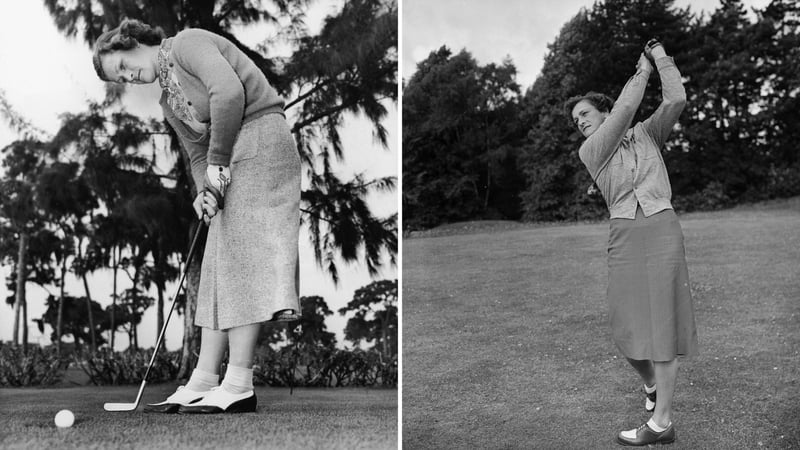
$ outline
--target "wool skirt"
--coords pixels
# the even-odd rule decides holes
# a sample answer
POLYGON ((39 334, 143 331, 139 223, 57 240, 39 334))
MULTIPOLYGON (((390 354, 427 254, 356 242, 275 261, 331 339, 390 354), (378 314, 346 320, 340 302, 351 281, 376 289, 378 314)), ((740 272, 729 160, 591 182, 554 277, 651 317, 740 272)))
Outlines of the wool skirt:
POLYGON ((300 216, 299 210, 301 169, 299 155, 287 121, 282 114, 266 114, 243 124, 234 144, 230 165, 231 183, 226 193, 224 207, 210 222, 202 265, 195 320, 195 325, 220 330, 283 318, 277 313, 290 309, 299 312, 298 287, 298 247, 300 216))
POLYGON ((637 208, 636 219, 610 219, 608 258, 609 273, 608 296, 612 333, 615 344, 626 357, 639 360, 669 361, 678 356, 689 356, 697 353, 697 335, 685 253, 683 233, 675 212, 669 208, 645 218, 641 208, 637 208))

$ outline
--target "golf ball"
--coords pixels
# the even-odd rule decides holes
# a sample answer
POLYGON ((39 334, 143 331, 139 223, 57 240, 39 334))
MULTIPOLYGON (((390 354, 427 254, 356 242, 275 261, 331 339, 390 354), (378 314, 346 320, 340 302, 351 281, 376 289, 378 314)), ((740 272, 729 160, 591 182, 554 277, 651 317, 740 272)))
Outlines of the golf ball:
POLYGON ((74 422, 74 417, 73 413, 69 410, 61 410, 56 414, 55 419, 55 423, 57 427, 62 428, 71 427, 74 422))

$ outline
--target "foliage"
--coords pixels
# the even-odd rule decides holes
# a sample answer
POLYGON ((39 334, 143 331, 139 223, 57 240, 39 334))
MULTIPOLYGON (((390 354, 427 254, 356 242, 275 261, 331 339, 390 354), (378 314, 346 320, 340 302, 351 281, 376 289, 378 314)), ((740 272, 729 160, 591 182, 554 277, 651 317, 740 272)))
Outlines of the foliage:
MULTIPOLYGON (((113 385, 136 384, 141 383, 152 355, 152 349, 142 350, 134 350, 123 352, 114 352, 107 348, 103 348, 94 353, 84 352, 74 356, 75 363, 88 375, 92 383, 96 385, 113 385)), ((157 383, 171 381, 175 379, 179 370, 181 352, 166 352, 162 350, 157 354, 152 368, 148 377, 148 383, 157 383)))
POLYGON ((519 87, 515 80, 516 67, 508 60, 499 65, 479 66, 470 53, 464 50, 455 55, 444 46, 418 64, 417 70, 404 89, 403 114, 403 209, 406 230, 434 226, 444 222, 474 218, 520 218, 520 206, 517 195, 522 186, 522 178, 517 166, 520 139, 525 135, 518 117, 519 87))
MULTIPOLYGON (((512 156, 499 179, 515 180, 514 172, 522 175, 506 193, 521 202, 517 209, 525 220, 546 221, 598 219, 608 216, 603 196, 586 194, 593 182, 576 154, 583 139, 562 110, 565 99, 595 90, 616 97, 629 78, 646 41, 652 37, 661 39, 683 76, 689 102, 662 153, 671 179, 675 207, 683 210, 712 209, 755 200, 800 195, 800 161, 796 147, 800 134, 797 124, 800 120, 800 57, 800 4, 791 0, 774 0, 762 9, 754 9, 754 19, 749 19, 740 0, 723 0, 711 14, 701 16, 675 6, 673 0, 603 0, 583 9, 568 21, 549 45, 541 73, 523 95, 508 89, 507 103, 515 106, 517 112, 502 122, 511 133, 487 147, 512 156), (513 129, 527 132, 525 139, 514 139, 513 129)), ((479 113, 479 93, 490 91, 478 86, 480 68, 465 50, 454 56, 443 46, 421 62, 405 88, 403 107, 404 228, 408 231, 454 221, 493 218, 480 204, 484 189, 491 190, 491 185, 478 169, 481 161, 479 122, 469 120, 479 113)), ((654 73, 634 121, 648 117, 660 103, 660 82, 654 73)), ((517 218, 512 213, 501 218, 517 218)))
POLYGON ((60 357, 58 353, 54 347, 43 348, 38 346, 29 346, 26 352, 19 345, 5 345, 0 342, 0 386, 7 387, 40 386, 53 385, 61 380, 69 363, 67 359, 60 357))
MULTIPOLYGON (((61 331, 63 335, 71 335, 79 348, 85 346, 90 340, 89 318, 85 307, 87 298, 83 297, 66 296, 60 300, 64 302, 61 331)), ((40 333, 44 333, 44 324, 52 326, 51 341, 55 342, 61 338, 56 335, 58 327, 56 323, 58 315, 58 307, 59 299, 50 294, 46 300, 47 309, 40 319, 34 319, 38 326, 40 333)), ((102 333, 108 330, 110 325, 106 312, 99 303, 91 301, 91 309, 97 344, 101 345, 105 343, 102 333)))
POLYGON ((268 347, 260 350, 256 355, 254 370, 254 384, 276 387, 328 387, 373 386, 396 387, 398 380, 397 357, 386 359, 381 353, 374 350, 365 351, 361 350, 308 348, 299 356, 292 347, 285 347, 275 350, 268 347))
POLYGON ((339 134, 346 114, 362 115, 372 123, 376 140, 384 146, 388 145, 387 131, 382 124, 388 113, 387 105, 397 100, 397 6, 393 1, 373 0, 347 0, 339 11, 324 20, 319 34, 310 36, 303 21, 310 4, 308 0, 241 1, 223 0, 205 0, 187 3, 179 0, 149 3, 144 8, 138 0, 119 0, 112 2, 89 0, 77 4, 67 0, 43 0, 59 30, 68 36, 79 35, 90 46, 102 32, 115 26, 124 18, 133 18, 161 28, 170 36, 188 27, 203 28, 226 37, 251 58, 277 90, 287 98, 286 111, 294 113, 294 132, 304 166, 312 181, 301 197, 302 221, 309 226, 318 261, 337 282, 336 257, 340 256, 346 263, 363 260, 373 275, 383 263, 383 256, 388 255, 392 265, 397 251, 396 232, 396 216, 385 218, 374 217, 364 203, 366 195, 376 190, 394 189, 394 177, 372 182, 357 178, 350 182, 340 180, 330 169, 331 158, 343 159, 345 152, 339 134), (241 42, 233 31, 234 26, 269 26, 265 42, 251 47, 241 42), (289 58, 269 57, 276 44, 290 44, 294 53, 289 58))
POLYGON ((354 316, 349 319, 345 328, 345 338, 358 344, 362 341, 373 342, 373 348, 388 358, 397 355, 398 343, 398 318, 397 314, 398 302, 398 285, 397 280, 380 280, 358 289, 355 293, 353 299, 338 312, 343 315, 354 311, 354 316))

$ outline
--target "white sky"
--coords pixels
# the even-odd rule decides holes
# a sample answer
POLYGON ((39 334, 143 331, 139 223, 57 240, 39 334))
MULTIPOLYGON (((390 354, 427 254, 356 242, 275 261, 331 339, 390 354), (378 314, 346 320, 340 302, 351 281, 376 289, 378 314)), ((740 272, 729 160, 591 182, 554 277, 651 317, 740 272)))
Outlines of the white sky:
MULTIPOLYGON (((591 8, 595 0, 505 0, 495 1, 473 0, 402 0, 402 21, 403 43, 401 68, 402 78, 408 80, 415 71, 417 63, 425 59, 431 52, 445 44, 454 54, 463 49, 469 51, 480 64, 501 63, 506 56, 510 56, 518 71, 517 80, 523 91, 532 85, 542 67, 548 44, 553 42, 564 24, 583 8, 591 8)), ((704 11, 711 12, 720 4, 719 0, 676 0, 675 5, 683 9, 690 4, 693 12, 704 11)), ((770 0, 744 0, 746 7, 764 8, 770 0)))
MULTIPOLYGON (((104 95, 103 83, 98 80, 92 67, 90 50, 81 40, 65 38, 55 27, 41 0, 4 0, 0 23, 0 86, 15 109, 36 126, 51 134, 57 131, 62 113, 85 111, 87 100, 101 100, 104 95)), ((395 105, 387 105, 390 112, 384 123, 389 132, 389 150, 382 149, 373 139, 371 126, 366 120, 351 116, 346 119, 341 133, 345 150, 346 165, 336 170, 347 180, 354 174, 364 172, 368 178, 398 175, 398 117, 395 105)), ((357 289, 371 282, 365 266, 340 264, 340 282, 338 289, 316 265, 306 234, 301 236, 301 296, 320 295, 334 312, 345 305, 357 289)), ((157 102, 159 94, 157 83, 149 86, 133 86, 125 100, 126 109, 140 116, 162 118, 157 102)), ((30 282, 28 288, 29 338, 31 342, 49 343, 49 329, 42 335, 31 320, 43 316, 46 292, 30 282)), ((13 309, 3 302, 9 293, 4 284, 9 269, 4 267, 0 269, 0 341, 12 340, 13 309)), ((398 211, 399 192, 372 196, 369 200, 375 216, 384 217, 398 211)), ((306 22, 312 30, 319 29, 323 17, 340 7, 342 0, 319 0, 309 14, 306 22)), ((110 303, 111 277, 109 273, 100 273, 90 280, 93 298, 104 305, 110 303)), ((156 336, 155 309, 151 308, 145 316, 139 330, 139 345, 146 348, 154 345, 156 336)), ((182 316, 173 316, 165 339, 169 349, 179 348, 182 334, 182 316)), ((343 342, 343 328, 347 320, 336 313, 327 320, 329 330, 336 332, 338 341, 343 342)), ((0 118, 0 149, 19 137, 0 118)), ((241 34, 241 39, 248 44, 262 41, 266 30, 250 29, 241 34)), ((84 295, 83 287, 75 279, 67 282, 67 293, 76 296, 84 295)), ((387 266, 376 279, 397 279, 397 269, 387 266)), ((117 333, 117 350, 128 346, 126 334, 117 333)), ((130 281, 124 275, 118 279, 120 291, 130 286, 130 281)), ((168 298, 174 291, 174 286, 170 286, 165 294, 168 298)))

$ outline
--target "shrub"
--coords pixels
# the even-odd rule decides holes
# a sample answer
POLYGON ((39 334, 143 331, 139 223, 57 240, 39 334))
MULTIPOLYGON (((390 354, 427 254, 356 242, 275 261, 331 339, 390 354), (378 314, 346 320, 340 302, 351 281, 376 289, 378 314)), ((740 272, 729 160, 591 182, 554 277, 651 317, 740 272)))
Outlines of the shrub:
POLYGON ((61 380, 68 365, 68 360, 59 356, 54 347, 44 348, 37 346, 28 346, 27 352, 23 352, 22 346, 16 345, 0 345, 0 386, 16 387, 31 386, 42 386, 53 385, 61 380))
POLYGON ((374 350, 346 349, 333 350, 322 347, 298 347, 288 346, 275 350, 263 347, 256 355, 254 369, 254 384, 278 387, 327 387, 372 386, 397 387, 398 378, 396 357, 385 359, 381 353, 374 350))
MULTIPOLYGON (((93 354, 88 352, 75 356, 75 362, 84 370, 94 385, 115 385, 136 384, 142 381, 152 356, 152 349, 121 352, 114 352, 107 348, 103 348, 93 354)), ((148 383, 157 383, 171 381, 177 377, 180 363, 180 352, 167 352, 161 351, 157 355, 152 368, 148 377, 148 383)))

